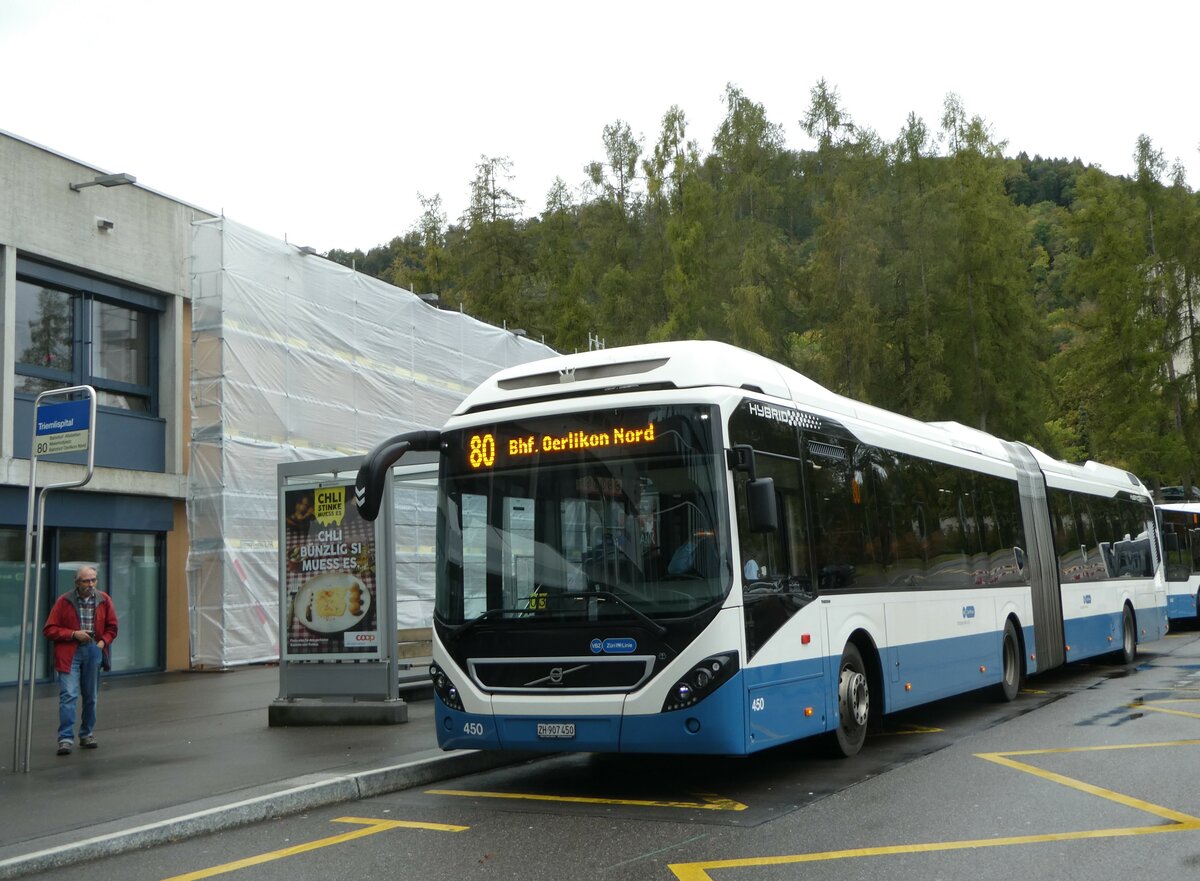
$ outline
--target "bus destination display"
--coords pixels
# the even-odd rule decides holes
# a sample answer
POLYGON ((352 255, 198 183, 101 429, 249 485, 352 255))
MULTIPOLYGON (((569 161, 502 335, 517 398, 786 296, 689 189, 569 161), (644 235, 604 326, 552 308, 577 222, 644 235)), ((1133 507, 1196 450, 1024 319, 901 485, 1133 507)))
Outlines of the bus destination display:
POLYGON ((656 439, 656 424, 650 421, 643 427, 614 427, 603 430, 572 429, 554 434, 523 431, 510 436, 502 429, 492 432, 470 433, 465 451, 468 466, 475 470, 511 465, 525 457, 575 453, 604 448, 637 446, 653 444, 656 439))

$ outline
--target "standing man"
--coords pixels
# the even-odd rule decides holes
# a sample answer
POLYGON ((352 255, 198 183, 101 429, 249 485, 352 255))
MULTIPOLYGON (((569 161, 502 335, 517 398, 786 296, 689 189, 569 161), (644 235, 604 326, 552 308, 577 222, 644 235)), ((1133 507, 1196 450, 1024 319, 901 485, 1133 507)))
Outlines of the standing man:
POLYGON ((74 590, 60 596, 52 608, 43 630, 44 635, 54 643, 54 662, 59 685, 59 722, 57 755, 70 755, 74 742, 76 704, 81 694, 83 701, 79 732, 80 747, 93 750, 99 746, 93 733, 95 723, 100 671, 110 645, 117 635, 118 623, 114 605, 107 594, 96 589, 97 570, 85 565, 76 574, 74 590))

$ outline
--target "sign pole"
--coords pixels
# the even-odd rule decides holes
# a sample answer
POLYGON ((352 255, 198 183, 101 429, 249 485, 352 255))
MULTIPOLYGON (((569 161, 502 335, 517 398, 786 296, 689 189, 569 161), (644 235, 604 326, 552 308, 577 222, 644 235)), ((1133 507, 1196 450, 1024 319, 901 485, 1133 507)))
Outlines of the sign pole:
MULTIPOLYGON (((28 649, 27 642, 33 642, 36 646, 36 637, 31 632, 31 623, 36 622, 37 612, 31 617, 29 613, 30 593, 30 570, 34 532, 40 533, 34 519, 34 505, 36 478, 37 457, 35 453, 31 458, 30 469, 30 484, 28 494, 25 549, 25 562, 23 586, 23 599, 20 626, 16 698, 15 703, 15 726, 13 746, 12 770, 16 772, 22 756, 21 745, 21 734, 24 706, 23 702, 26 673, 26 654, 28 649)), ((29 664, 30 668, 35 667, 36 650, 29 664)), ((31 682, 37 678, 35 673, 31 678, 31 682)))
POLYGON ((27 517, 25 576, 18 669, 18 686, 15 718, 13 771, 29 772, 37 665, 38 644, 36 631, 40 610, 45 504, 50 490, 81 486, 89 482, 94 472, 96 393, 92 386, 74 386, 41 393, 35 401, 27 517), (36 489, 36 467, 39 456, 85 451, 87 455, 86 471, 81 479, 45 485, 38 495, 37 516, 34 518, 34 497, 36 489), (26 678, 28 692, 23 714, 22 693, 26 678), (32 589, 29 578, 31 564, 36 566, 32 589), (26 669, 26 629, 29 633, 28 664, 26 669), (62 402, 42 404, 48 398, 64 398, 62 402), (23 720, 25 727, 23 757, 21 747, 23 720), (31 553, 36 532, 36 555, 31 553), (32 593, 32 615, 27 617, 32 593))

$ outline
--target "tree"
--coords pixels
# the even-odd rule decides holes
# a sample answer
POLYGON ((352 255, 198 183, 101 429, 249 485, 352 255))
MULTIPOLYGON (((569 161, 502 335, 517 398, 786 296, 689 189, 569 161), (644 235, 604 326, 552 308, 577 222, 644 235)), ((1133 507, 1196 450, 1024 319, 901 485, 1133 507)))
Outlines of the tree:
POLYGON ((1170 409, 1164 405, 1162 363, 1163 317, 1157 313, 1145 270, 1147 250, 1146 212, 1134 188, 1091 169, 1078 179, 1079 194, 1069 224, 1080 254, 1068 281, 1082 303, 1075 315, 1073 339, 1055 359, 1055 374, 1067 405, 1062 424, 1071 429, 1072 440, 1091 457, 1145 475, 1180 473, 1182 439, 1172 432, 1170 409))
POLYGON ((644 160, 642 165, 652 205, 665 213, 681 210, 684 177, 699 165, 697 144, 687 138, 686 114, 678 107, 673 105, 663 116, 661 133, 649 159, 644 160))
POLYGON ((848 113, 841 107, 837 90, 829 85, 822 77, 810 92, 810 106, 800 123, 802 130, 817 141, 817 152, 829 150, 842 141, 855 128, 848 113))
POLYGON ((462 244, 462 284, 464 305, 476 316, 496 324, 521 320, 519 291, 521 284, 520 274, 524 267, 523 243, 520 233, 519 214, 523 204, 506 185, 511 179, 511 161, 506 157, 481 156, 470 190, 470 202, 463 219, 465 231, 462 244))
POLYGON ((721 312, 717 300, 713 295, 714 285, 712 260, 716 238, 716 193, 712 185, 696 173, 685 178, 682 199, 682 210, 672 216, 667 225, 666 236, 672 259, 664 284, 668 309, 666 321, 653 332, 658 339, 712 339, 714 329, 719 329, 721 312))
POLYGON ((637 176, 638 160, 641 154, 641 142, 634 137, 628 124, 620 119, 603 128, 603 140, 607 162, 592 161, 586 168, 590 182, 602 196, 615 202, 624 215, 632 198, 632 188, 637 176))
POLYGON ((687 137, 686 116, 678 106, 672 106, 663 116, 661 133, 649 158, 643 161, 642 167, 647 189, 641 225, 642 245, 640 251, 641 261, 636 269, 637 285, 645 299, 643 313, 646 317, 647 338, 664 338, 670 310, 667 293, 667 279, 674 266, 675 257, 672 251, 669 230, 672 220, 683 211, 684 190, 688 180, 699 173, 700 162, 697 144, 687 137))
POLYGON ((1142 218, 1146 254, 1143 267, 1150 307, 1162 320, 1161 365, 1164 402, 1170 413, 1172 433, 1180 442, 1179 448, 1165 452, 1171 464, 1164 463, 1173 479, 1189 486, 1193 484, 1196 463, 1189 440, 1196 440, 1198 433, 1195 391, 1197 355, 1192 344, 1195 338, 1196 234, 1198 230, 1194 196, 1187 191, 1181 169, 1174 170, 1171 188, 1163 185, 1167 164, 1161 151, 1154 148, 1150 137, 1143 135, 1138 138, 1134 158, 1137 168, 1134 185, 1142 218))
POLYGON ((569 351, 581 349, 594 320, 588 294, 591 287, 590 279, 578 260, 580 235, 577 206, 572 203, 565 181, 557 177, 546 197, 546 206, 541 215, 535 250, 536 275, 533 296, 542 302, 543 308, 535 323, 545 331, 547 344, 560 351, 569 351))
POLYGON ((714 138, 714 155, 719 161, 724 177, 724 189, 732 220, 736 222, 746 218, 765 222, 780 204, 781 194, 775 176, 783 146, 782 128, 768 120, 763 105, 749 100, 741 90, 729 83, 725 92, 726 114, 714 138))
POLYGON ((837 392, 869 400, 873 369, 881 349, 878 295, 879 222, 873 193, 884 170, 882 149, 872 132, 857 132, 838 103, 836 93, 821 79, 811 91, 812 104, 801 124, 806 132, 817 139, 817 149, 807 157, 804 167, 815 225, 799 280, 801 329, 789 339, 790 359, 800 369, 837 392))
POLYGON ((917 418, 928 420, 943 416, 950 393, 944 334, 948 330, 940 319, 939 293, 945 289, 938 274, 940 250, 946 231, 942 204, 945 194, 931 136, 923 120, 910 113, 904 128, 890 148, 890 170, 881 261, 886 282, 881 289, 880 324, 891 331, 882 354, 881 383, 874 385, 872 397, 876 402, 917 418))
POLYGON ((446 217, 439 194, 429 198, 417 193, 423 212, 415 227, 405 239, 405 247, 394 259, 388 273, 392 283, 418 293, 434 293, 447 305, 457 305, 456 292, 452 293, 454 282, 451 256, 446 247, 446 217))
POLYGON ((640 200, 634 191, 641 148, 640 141, 634 137, 627 123, 618 120, 603 129, 603 142, 606 160, 589 163, 587 170, 596 198, 581 206, 580 219, 582 235, 587 244, 582 260, 587 270, 576 279, 588 278, 594 282, 596 330, 614 345, 641 341, 647 325, 653 321, 650 306, 635 274, 642 246, 640 200))
POLYGON ((714 150, 710 166, 717 195, 717 249, 711 257, 713 297, 722 300, 723 326, 708 329, 711 335, 774 358, 784 357, 786 334, 790 325, 788 303, 794 284, 794 259, 777 221, 783 200, 783 183, 791 168, 784 163, 782 129, 768 119, 764 108, 730 83, 725 92, 726 114, 713 141, 714 150))
POLYGON ((952 94, 946 98, 942 124, 950 149, 950 186, 945 207, 953 229, 953 239, 946 243, 948 296, 943 317, 947 324, 948 362, 961 368, 949 373, 954 418, 993 433, 1041 443, 1045 437, 1044 405, 1046 390, 1038 367, 1044 338, 1042 327, 1027 286, 1028 244, 1023 216, 1005 192, 1006 164, 1002 154, 1003 144, 993 142, 985 122, 978 116, 968 117, 958 97, 952 94))

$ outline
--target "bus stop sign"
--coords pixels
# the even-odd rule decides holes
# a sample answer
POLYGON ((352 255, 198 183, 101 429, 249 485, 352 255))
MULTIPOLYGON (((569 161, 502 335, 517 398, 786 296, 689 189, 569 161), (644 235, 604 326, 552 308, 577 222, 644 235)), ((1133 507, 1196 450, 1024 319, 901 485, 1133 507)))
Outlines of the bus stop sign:
POLYGON ((37 456, 80 451, 88 449, 90 430, 90 403, 87 399, 69 401, 39 406, 36 411, 33 454, 37 456))

